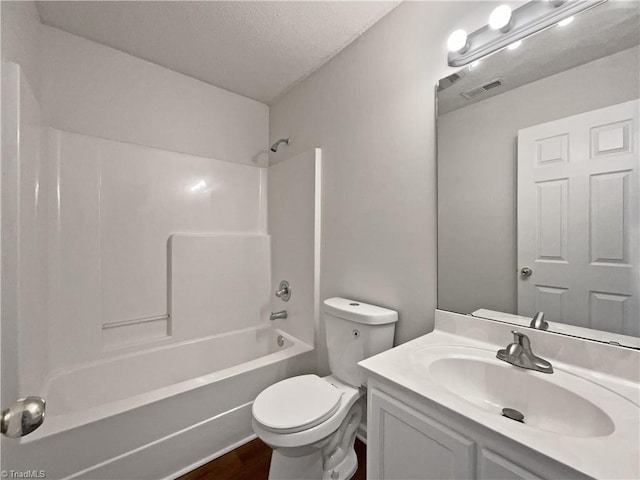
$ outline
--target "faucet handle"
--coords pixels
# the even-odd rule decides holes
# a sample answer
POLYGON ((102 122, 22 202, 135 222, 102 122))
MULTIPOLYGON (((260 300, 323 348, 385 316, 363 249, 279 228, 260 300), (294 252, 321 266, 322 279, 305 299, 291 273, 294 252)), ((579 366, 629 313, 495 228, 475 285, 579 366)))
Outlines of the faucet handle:
POLYGON ((533 370, 545 373, 553 373, 553 368, 550 362, 536 356, 532 350, 530 340, 527 335, 512 329, 514 339, 513 343, 508 344, 505 349, 498 350, 496 356, 498 359, 519 367, 533 370))
POLYGON ((291 295, 291 288, 289 284, 286 280, 284 280, 280 282, 279 287, 275 294, 276 297, 280 298, 284 301, 286 302, 290 299, 291 295))
POLYGON ((511 333, 513 334, 514 338, 514 343, 515 343, 526 349, 530 349, 530 341, 527 335, 523 333, 517 331, 512 329, 511 333))
POLYGON ((544 318, 545 315, 544 312, 537 312, 532 319, 531 323, 529 324, 530 328, 533 328, 541 330, 548 330, 549 326, 549 324, 544 318))
POLYGON ((512 332, 514 335, 514 342, 515 342, 522 347, 524 351, 528 354, 533 355, 530 339, 526 334, 513 330, 512 332))
POLYGON ((519 343, 515 342, 508 345, 505 350, 506 356, 512 358, 521 356, 523 352, 523 348, 519 343))
POLYGON ((511 333, 513 334, 514 338, 514 343, 516 343, 520 344, 522 341, 523 337, 527 336, 526 335, 522 333, 515 330, 512 330, 511 333))

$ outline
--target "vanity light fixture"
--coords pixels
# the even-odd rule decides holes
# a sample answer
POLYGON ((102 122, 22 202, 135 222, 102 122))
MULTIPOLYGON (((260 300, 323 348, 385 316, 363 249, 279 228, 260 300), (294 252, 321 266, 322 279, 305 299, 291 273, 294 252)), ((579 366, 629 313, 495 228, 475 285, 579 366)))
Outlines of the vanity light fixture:
POLYGON ((467 39, 468 37, 466 31, 462 29, 458 29, 453 32, 449 37, 447 43, 447 47, 450 52, 464 53, 468 50, 469 44, 467 39))
POLYGON ((563 26, 571 23, 573 16, 586 10, 605 2, 607 0, 549 0, 545 1, 533 0, 512 11, 508 5, 500 5, 493 10, 489 18, 489 24, 469 34, 463 29, 456 30, 449 37, 447 44, 449 50, 448 59, 449 66, 456 67, 462 67, 510 46, 515 45, 519 41, 540 31, 555 25, 563 26))
POLYGON ((494 30, 498 30, 504 33, 510 30, 513 25, 513 17, 511 8, 507 5, 501 5, 494 9, 489 17, 489 24, 490 28, 494 30))

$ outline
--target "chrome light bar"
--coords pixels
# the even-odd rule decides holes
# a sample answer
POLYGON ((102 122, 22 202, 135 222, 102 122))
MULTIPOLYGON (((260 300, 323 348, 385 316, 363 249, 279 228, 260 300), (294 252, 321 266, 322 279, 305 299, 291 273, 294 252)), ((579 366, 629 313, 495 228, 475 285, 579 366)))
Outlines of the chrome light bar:
POLYGON ((454 67, 461 67, 494 53, 516 42, 554 25, 567 18, 605 2, 607 0, 535 0, 527 3, 512 12, 507 6, 497 7, 490 18, 490 24, 483 27, 467 35, 463 30, 458 30, 452 34, 448 43, 450 51, 448 57, 448 65, 454 67), (461 38, 466 36, 466 42, 461 38))

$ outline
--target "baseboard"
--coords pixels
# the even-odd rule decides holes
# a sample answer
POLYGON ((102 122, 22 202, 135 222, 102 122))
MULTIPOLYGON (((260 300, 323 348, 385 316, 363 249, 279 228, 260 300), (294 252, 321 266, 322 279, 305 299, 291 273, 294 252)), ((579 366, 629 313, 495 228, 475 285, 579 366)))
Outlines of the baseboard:
POLYGON ((357 429, 356 436, 360 441, 366 445, 367 443, 367 428, 366 423, 361 422, 357 429))

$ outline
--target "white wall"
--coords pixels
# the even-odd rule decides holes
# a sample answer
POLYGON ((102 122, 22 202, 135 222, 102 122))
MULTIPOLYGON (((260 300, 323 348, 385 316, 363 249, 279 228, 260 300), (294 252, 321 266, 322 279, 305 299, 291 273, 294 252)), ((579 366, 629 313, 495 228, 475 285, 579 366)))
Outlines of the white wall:
POLYGON ((41 79, 41 44, 40 19, 34 1, 1 1, 0 5, 1 27, 1 55, 3 61, 14 62, 20 65, 36 99, 40 99, 41 79))
POLYGON ((54 128, 99 137, 107 138, 249 165, 266 165, 268 137, 268 107, 260 102, 232 93, 113 49, 81 38, 51 27, 41 26, 43 53, 43 107, 48 124, 54 128))
POLYGON ((516 233, 517 133, 520 129, 638 98, 640 94, 640 47, 634 47, 509 91, 438 117, 438 191, 439 199, 438 308, 464 313, 483 308, 517 314, 517 238, 516 233))
MULTIPOLYGON (((436 223, 434 119, 434 84, 450 71, 446 65, 446 37, 461 23, 471 31, 480 24, 462 20, 479 6, 477 2, 407 2, 395 9, 329 62, 273 104, 270 111, 270 138, 292 137, 292 144, 272 156, 273 162, 319 146, 323 156, 322 272, 320 297, 345 296, 399 310, 400 316, 395 343, 401 343, 432 330, 436 297, 436 223)), ((483 4, 483 24, 491 8, 491 4, 483 4)))
MULTIPOLYGON (((264 233, 266 169, 50 129, 51 182, 59 187, 50 198, 52 227, 50 234, 51 301, 49 347, 52 370, 121 353, 132 343, 156 340, 169 342, 191 338, 185 331, 206 334, 220 333, 195 329, 191 322, 207 322, 211 312, 204 311, 187 319, 180 318, 181 325, 172 324, 168 319, 169 237, 176 233, 264 233), (182 335, 167 337, 168 333, 180 331, 182 335), (116 327, 126 334, 117 333, 116 327)), ((260 319, 256 314, 249 322, 258 323, 260 319)))
POLYGON ((268 170, 268 204, 269 232, 272 238, 271 247, 272 268, 271 275, 271 283, 274 293, 281 280, 287 280, 290 284, 293 294, 287 303, 271 294, 271 304, 273 311, 288 310, 288 319, 275 320, 275 325, 297 338, 311 345, 316 343, 315 335, 318 329, 319 286, 318 281, 320 274, 320 219, 321 193, 320 189, 321 171, 320 149, 312 149, 272 165, 268 170))

